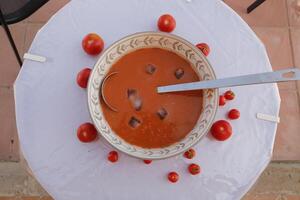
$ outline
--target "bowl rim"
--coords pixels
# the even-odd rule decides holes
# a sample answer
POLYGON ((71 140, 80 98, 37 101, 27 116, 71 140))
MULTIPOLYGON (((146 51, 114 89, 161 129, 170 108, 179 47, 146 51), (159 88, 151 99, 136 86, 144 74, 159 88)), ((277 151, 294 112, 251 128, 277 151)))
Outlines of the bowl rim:
MULTIPOLYGON (((157 160, 164 159, 175 156, 185 151, 195 145, 208 133, 210 128, 212 125, 216 115, 218 109, 219 89, 211 89, 216 97, 215 99, 212 116, 210 121, 204 132, 200 137, 196 139, 196 141, 191 144, 186 146, 174 153, 171 153, 167 155, 159 157, 143 156, 138 155, 128 152, 130 151, 125 151, 118 145, 113 144, 104 134, 97 125, 96 120, 92 113, 93 111, 91 104, 92 104, 91 95, 91 91, 93 79, 91 78, 88 80, 87 94, 89 113, 91 117, 92 121, 96 128, 99 134, 105 139, 108 144, 120 151, 130 156, 141 159, 146 159, 157 160)), ((181 37, 170 33, 150 31, 146 31, 144 32, 139 32, 125 36, 118 40, 114 42, 101 53, 97 61, 92 70, 90 77, 93 77, 97 70, 100 63, 105 55, 113 49, 119 44, 121 44, 133 37, 138 36, 152 35, 163 36, 169 38, 173 38, 183 43, 196 52, 200 52, 201 58, 205 61, 213 79, 216 79, 216 75, 212 66, 204 54, 194 45, 192 43, 181 37)), ((122 138, 117 135, 111 128, 108 122, 104 119, 108 125, 111 133, 112 133, 121 140, 130 146, 150 150, 150 149, 137 146, 129 143, 122 138)), ((183 139, 169 146, 160 148, 152 148, 157 150, 159 149, 166 148, 170 147, 175 144, 185 139, 183 139)), ((125 51, 122 56, 134 51, 142 48, 138 48, 131 51, 125 51)), ((188 137, 191 133, 197 125, 197 123, 193 129, 187 135, 188 137)), ((109 70, 108 70, 102 75, 105 77, 109 70)), ((172 51, 173 52, 182 57, 178 52, 172 51)), ((202 113, 201 113, 198 120, 201 120, 202 113)), ((200 72, 196 71, 198 77, 200 72)), ((158 47, 148 47, 151 48, 160 48, 158 47)), ((109 64, 112 66, 114 63, 109 64)))

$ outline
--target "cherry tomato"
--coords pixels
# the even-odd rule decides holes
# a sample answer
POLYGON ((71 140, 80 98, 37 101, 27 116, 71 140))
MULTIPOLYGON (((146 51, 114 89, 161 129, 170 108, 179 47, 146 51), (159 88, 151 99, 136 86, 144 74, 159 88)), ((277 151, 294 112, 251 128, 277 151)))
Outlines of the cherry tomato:
POLYGON ((235 98, 235 94, 230 90, 229 90, 225 92, 224 97, 228 100, 233 100, 235 98))
POLYGON ((235 109, 231 109, 228 113, 228 118, 231 119, 238 119, 240 117, 240 113, 239 110, 235 109))
POLYGON ((225 97, 222 95, 220 95, 219 98, 219 106, 221 106, 225 105, 226 101, 225 97))
POLYGON ((230 123, 225 120, 219 120, 213 124, 211 128, 211 132, 215 139, 220 140, 218 141, 223 141, 228 139, 232 134, 232 128, 230 124, 230 123))
POLYGON ((174 172, 170 172, 168 175, 168 180, 173 183, 177 182, 179 179, 179 177, 178 173, 174 172))
POLYGON ((104 42, 100 36, 95 33, 90 33, 83 38, 82 42, 82 46, 85 52, 90 55, 97 55, 103 50, 104 46, 104 42))
POLYGON ((85 123, 81 125, 80 125, 78 129, 77 130, 77 136, 80 141, 86 143, 94 141, 97 137, 98 134, 96 129, 93 124, 89 123, 85 123))
POLYGON ((80 71, 77 75, 77 84, 82 88, 87 88, 87 86, 89 78, 91 71, 91 69, 89 68, 84 68, 84 69, 80 71))
POLYGON ((210 47, 205 43, 200 43, 195 46, 199 49, 200 49, 205 56, 208 56, 210 52, 210 47))
POLYGON ((193 175, 199 174, 201 170, 200 166, 196 164, 192 163, 194 164, 190 164, 188 168, 188 171, 193 175))
POLYGON ((118 161, 118 152, 114 151, 110 151, 112 152, 109 152, 108 157, 107 157, 109 161, 113 163, 117 161, 118 161))
POLYGON ((196 152, 194 149, 190 149, 184 153, 184 157, 190 159, 192 159, 194 156, 195 158, 196 152))
POLYGON ((173 16, 172 16, 169 14, 165 14, 161 16, 160 17, 157 23, 159 30, 165 32, 171 32, 175 29, 176 25, 176 21, 173 16))
POLYGON ((153 160, 143 160, 145 164, 150 164, 152 161, 153 160))

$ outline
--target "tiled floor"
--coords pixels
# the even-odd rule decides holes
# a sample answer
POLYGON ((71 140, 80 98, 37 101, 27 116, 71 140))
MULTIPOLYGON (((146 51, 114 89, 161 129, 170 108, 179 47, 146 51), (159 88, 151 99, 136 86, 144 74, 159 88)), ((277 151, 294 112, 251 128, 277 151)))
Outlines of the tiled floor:
MULTIPOLYGON (((0 86, 11 86, 13 83, 17 75, 19 70, 19 66, 14 54, 10 46, 6 36, 2 27, 0 29, 0 45, 1 43, 0 54, 1 63, 0 66, 0 86)), ((24 43, 25 39, 26 27, 27 24, 24 23, 21 23, 10 26, 16 45, 19 50, 21 55, 24 51, 24 43)))
MULTIPOLYGON (((274 70, 287 68, 295 66, 300 68, 300 0, 268 0, 250 14, 246 14, 246 8, 253 0, 225 0, 225 2, 237 12, 253 29, 265 45, 272 65, 274 70)), ((275 160, 300 160, 300 150, 299 146, 300 138, 299 97, 300 87, 300 83, 290 82, 279 84, 280 94, 282 101, 280 113, 281 122, 278 127, 273 158, 275 160)))
MULTIPOLYGON (((0 160, 15 161, 19 160, 18 143, 15 122, 13 98, 13 84, 17 76, 19 69, 20 69, 18 63, 10 46, 4 31, 1 26, 0 31, 0 61, 0 118, 0 160)), ((22 22, 10 26, 11 31, 17 47, 21 56, 28 50, 34 37, 36 33, 50 17, 70 0, 51 0, 43 7, 37 12, 22 22)))
POLYGON ((0 200, 52 200, 52 198, 48 197, 0 197, 0 200))
MULTIPOLYGON (((268 0, 250 14, 246 14, 246 7, 254 0, 223 0, 232 8, 251 26, 265 45, 267 50, 274 70, 295 66, 300 68, 300 0, 268 0)), ((1 27, 0 32, 0 97, 0 159, 9 160, 18 160, 18 147, 16 137, 16 133, 14 113, 12 85, 18 73, 19 67, 17 62, 6 38, 3 30, 1 27)), ((273 159, 278 160, 300 161, 300 150, 299 146, 300 140, 300 110, 299 106, 300 82, 296 83, 284 83, 279 85, 280 93, 282 100, 280 115, 281 119, 278 129, 273 159)), ((38 29, 59 9, 70 0, 52 0, 36 13, 21 23, 11 26, 12 33, 18 48, 22 54, 28 49, 38 29)), ((254 199, 279 199, 269 195, 268 198, 260 197, 254 199)), ((287 199, 293 200, 300 198, 291 196, 287 199)))
POLYGON ((268 0, 250 14, 246 14, 246 8, 255 0, 224 0, 225 4, 226 3, 238 13, 250 26, 271 27, 284 27, 288 25, 288 20, 287 5, 286 0, 268 0))
POLYGON ((16 127, 15 122, 14 112, 14 108, 13 91, 11 87, 4 86, 0 88, 0 128, 0 135, 1 133, 0 142, 0 156, 2 159, 9 160, 14 160, 14 161, 18 160, 18 143, 16 127))

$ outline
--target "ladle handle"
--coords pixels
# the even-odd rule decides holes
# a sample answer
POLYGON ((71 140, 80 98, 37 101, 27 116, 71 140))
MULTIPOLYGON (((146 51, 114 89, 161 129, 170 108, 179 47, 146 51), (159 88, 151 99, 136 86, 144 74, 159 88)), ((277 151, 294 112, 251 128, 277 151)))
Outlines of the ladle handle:
POLYGON ((289 81, 300 80, 300 70, 296 68, 290 68, 292 69, 277 70, 279 71, 262 73, 233 77, 220 79, 204 81, 194 82, 179 84, 163 86, 158 87, 157 90, 158 93, 185 91, 193 90, 206 89, 218 88, 238 86, 247 85, 260 84, 269 83, 282 82, 289 81))

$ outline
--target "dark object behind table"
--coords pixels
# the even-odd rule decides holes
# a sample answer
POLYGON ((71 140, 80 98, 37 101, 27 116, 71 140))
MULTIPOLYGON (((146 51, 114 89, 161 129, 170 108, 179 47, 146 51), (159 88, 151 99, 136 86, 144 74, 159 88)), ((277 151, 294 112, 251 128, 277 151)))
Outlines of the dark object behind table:
POLYGON ((256 1, 252 3, 247 9, 247 13, 250 13, 251 12, 263 3, 266 1, 264 0, 254 0, 256 1))
POLYGON ((21 21, 25 19, 31 15, 36 11, 43 5, 49 1, 50 0, 0 0, 0 24, 4 29, 11 45, 13 49, 20 66, 22 65, 22 61, 19 54, 8 26, 9 24, 13 24, 21 21))

